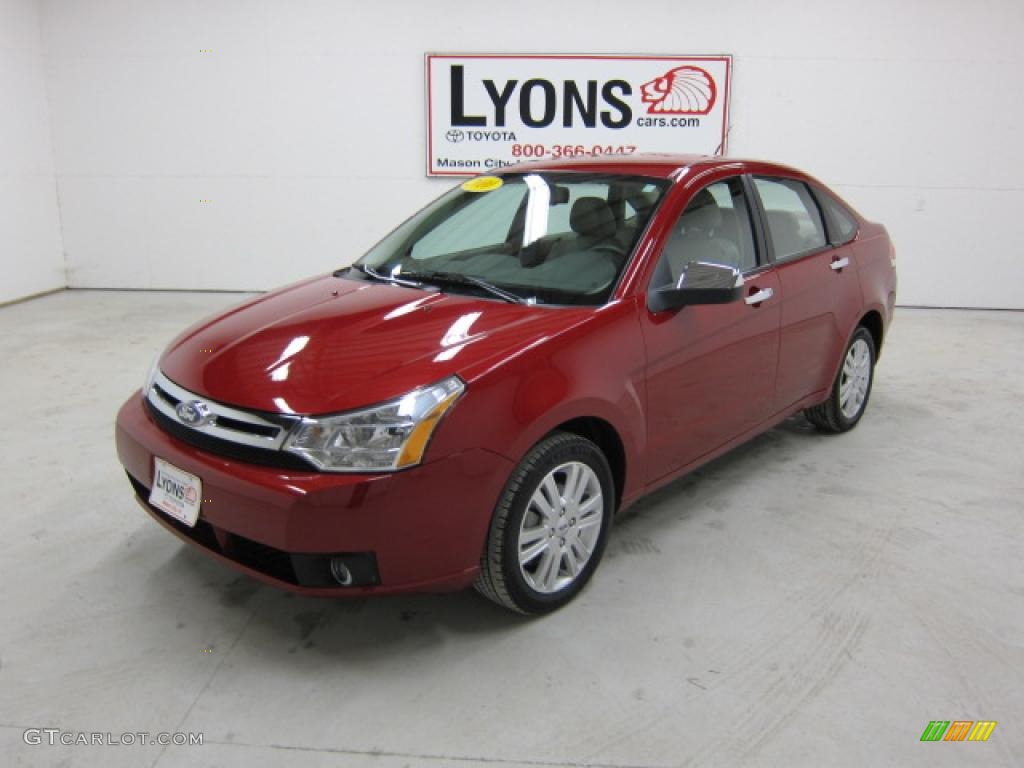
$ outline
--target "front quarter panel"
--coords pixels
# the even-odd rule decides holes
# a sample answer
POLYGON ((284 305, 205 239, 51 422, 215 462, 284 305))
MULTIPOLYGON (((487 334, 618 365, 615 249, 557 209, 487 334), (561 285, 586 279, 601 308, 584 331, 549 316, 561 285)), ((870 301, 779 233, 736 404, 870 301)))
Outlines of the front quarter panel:
POLYGON ((623 505, 642 493, 642 469, 638 464, 644 437, 644 358, 634 302, 614 302, 597 309, 581 322, 555 336, 543 338, 514 351, 485 370, 466 374, 467 391, 441 424, 429 449, 432 458, 472 446, 492 451, 518 464, 534 444, 560 425, 577 418, 599 418, 612 426, 621 440, 626 464, 625 482, 621 491, 623 505))

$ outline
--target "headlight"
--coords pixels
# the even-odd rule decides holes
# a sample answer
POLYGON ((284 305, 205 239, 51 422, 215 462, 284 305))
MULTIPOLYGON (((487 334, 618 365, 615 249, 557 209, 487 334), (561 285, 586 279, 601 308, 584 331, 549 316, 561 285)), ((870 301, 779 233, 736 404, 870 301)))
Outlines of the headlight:
POLYGON ((160 355, 158 354, 153 360, 149 368, 142 390, 142 395, 144 399, 147 397, 152 387, 159 369, 159 365, 160 355))
POLYGON ((286 440, 282 449, 303 457, 322 470, 344 472, 391 471, 418 464, 421 460, 434 430, 444 414, 465 390, 465 386, 459 378, 452 376, 438 383, 418 389, 398 399, 372 408, 330 416, 302 419, 286 440))

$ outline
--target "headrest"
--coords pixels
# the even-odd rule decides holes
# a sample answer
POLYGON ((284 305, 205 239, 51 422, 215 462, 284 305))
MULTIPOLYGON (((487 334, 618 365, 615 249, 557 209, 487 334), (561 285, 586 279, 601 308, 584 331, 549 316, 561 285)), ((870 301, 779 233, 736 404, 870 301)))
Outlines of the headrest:
POLYGON ((722 219, 721 212, 715 199, 716 198, 705 188, 698 191, 687 207, 681 218, 681 223, 685 231, 696 230, 706 234, 714 230, 720 224, 722 219))
POLYGON ((614 213, 606 201, 597 197, 581 197, 574 202, 570 216, 570 225, 573 231, 581 235, 594 237, 600 239, 611 237, 615 234, 616 228, 614 213))

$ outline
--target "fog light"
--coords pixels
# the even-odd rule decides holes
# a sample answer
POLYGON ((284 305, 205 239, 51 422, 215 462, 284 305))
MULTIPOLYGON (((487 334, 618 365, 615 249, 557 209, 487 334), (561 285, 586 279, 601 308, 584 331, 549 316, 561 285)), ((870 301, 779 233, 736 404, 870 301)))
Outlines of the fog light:
POLYGON ((350 586, 353 582, 353 576, 342 558, 337 557, 330 559, 330 573, 340 586, 350 586))

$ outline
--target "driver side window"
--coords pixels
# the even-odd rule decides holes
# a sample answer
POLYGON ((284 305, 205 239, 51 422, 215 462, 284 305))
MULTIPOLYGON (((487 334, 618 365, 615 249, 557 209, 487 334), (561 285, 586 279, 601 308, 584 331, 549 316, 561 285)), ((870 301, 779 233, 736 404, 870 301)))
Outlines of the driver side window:
POLYGON ((757 260, 750 214, 740 177, 734 177, 708 185, 696 193, 673 227, 672 233, 663 250, 652 283, 652 288, 660 288, 677 284, 688 264, 695 262, 718 264, 733 267, 742 272, 755 268, 757 260))

